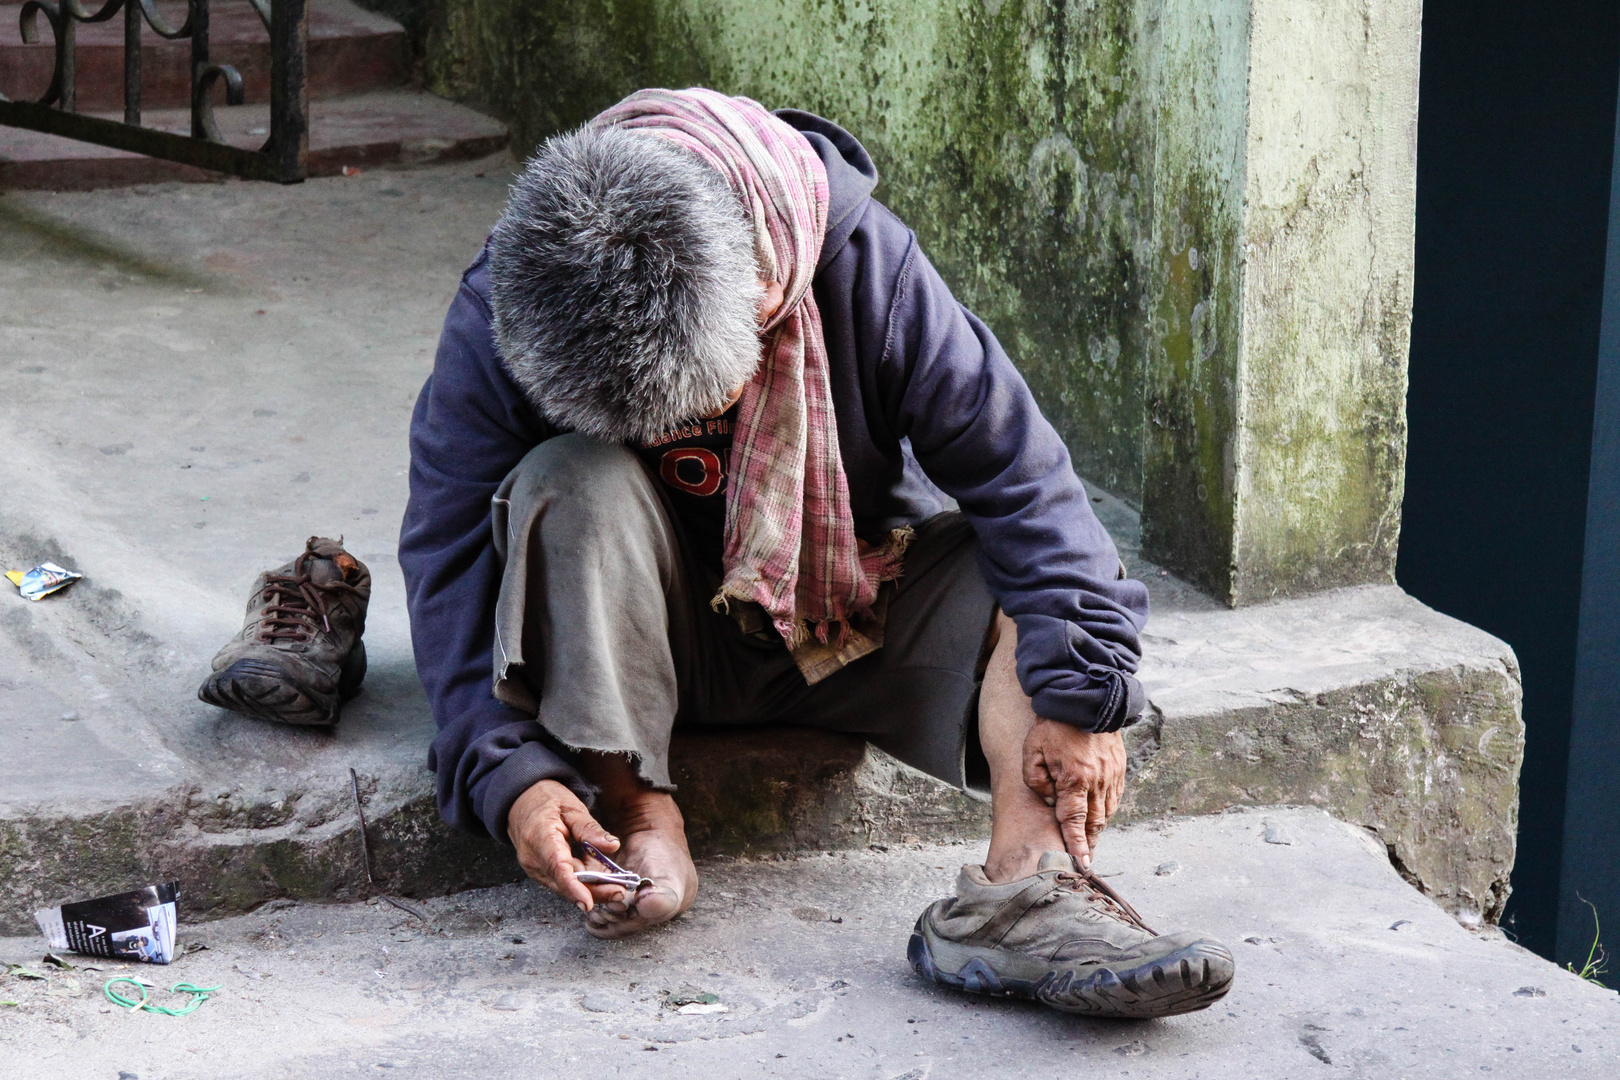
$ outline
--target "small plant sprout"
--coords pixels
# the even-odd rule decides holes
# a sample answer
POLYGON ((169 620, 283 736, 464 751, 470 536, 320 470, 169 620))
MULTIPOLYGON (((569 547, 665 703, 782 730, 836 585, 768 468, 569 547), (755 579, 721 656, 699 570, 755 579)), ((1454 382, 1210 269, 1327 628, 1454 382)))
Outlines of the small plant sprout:
POLYGON ((1567 969, 1581 978, 1602 987, 1607 986, 1597 977, 1606 972, 1607 956, 1600 939, 1601 931, 1598 914, 1594 904, 1577 894, 1579 899, 1592 909, 1594 924, 1594 938, 1588 954, 1581 968, 1577 969, 1573 963, 1566 964, 1567 969))

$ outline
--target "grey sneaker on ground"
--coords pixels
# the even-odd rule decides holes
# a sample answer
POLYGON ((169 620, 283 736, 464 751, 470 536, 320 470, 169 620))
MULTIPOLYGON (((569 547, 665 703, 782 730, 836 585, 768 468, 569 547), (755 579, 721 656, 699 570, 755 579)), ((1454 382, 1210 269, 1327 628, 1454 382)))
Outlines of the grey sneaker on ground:
POLYGON ((1032 999, 1064 1011, 1097 1016, 1140 1018, 1164 1016, 1204 1009, 1227 993, 1236 969, 1231 953, 1219 942, 1192 932, 1157 935, 1114 890, 1089 871, 1080 871, 1067 852, 1045 852, 1034 876, 1003 884, 990 883, 981 866, 963 866, 955 896, 935 902, 919 918, 907 948, 911 965, 922 976, 966 992, 1032 999))
POLYGON ((367 667, 363 638, 371 581, 367 567, 344 550, 340 541, 311 536, 304 553, 287 564, 259 576, 248 601, 244 627, 214 656, 213 671, 197 692, 204 702, 264 719, 293 725, 332 726, 338 722, 341 704, 358 694, 367 667))

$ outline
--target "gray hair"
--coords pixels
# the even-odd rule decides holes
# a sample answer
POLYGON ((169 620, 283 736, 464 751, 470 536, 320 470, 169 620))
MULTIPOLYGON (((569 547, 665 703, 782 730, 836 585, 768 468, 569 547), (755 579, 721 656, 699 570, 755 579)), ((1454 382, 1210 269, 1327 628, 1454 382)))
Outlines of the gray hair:
POLYGON ((713 411, 754 374, 760 360, 757 320, 761 293, 752 228, 742 205, 718 171, 691 153, 660 137, 619 127, 584 128, 549 139, 527 164, 491 237, 490 262, 495 333, 507 371, 548 420, 565 428, 612 441, 647 440, 682 421, 713 411))

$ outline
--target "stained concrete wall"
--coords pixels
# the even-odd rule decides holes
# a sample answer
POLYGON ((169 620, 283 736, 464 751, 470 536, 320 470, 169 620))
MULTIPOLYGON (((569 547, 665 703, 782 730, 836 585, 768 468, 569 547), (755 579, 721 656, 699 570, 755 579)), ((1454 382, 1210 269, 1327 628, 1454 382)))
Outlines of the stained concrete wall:
POLYGON ((1088 6, 1005 3, 819 3, 814 0, 645 0, 629 3, 575 0, 519 5, 496 0, 448 0, 428 51, 430 85, 510 118, 519 147, 583 120, 637 86, 702 84, 828 115, 852 129, 871 149, 884 180, 879 195, 911 225, 960 297, 990 322, 1028 377, 1090 478, 1136 499, 1141 489, 1142 379, 1148 332, 1141 316, 1151 255, 1151 146, 1135 43, 1143 31, 1129 0, 1101 0, 1088 6))
POLYGON ((1249 78, 1249 4, 1225 1, 1167 0, 1160 5, 1158 40, 1149 51, 1157 62, 1143 88, 1153 99, 1153 217, 1150 290, 1142 316, 1149 330, 1140 362, 1145 370, 1143 487, 1140 494, 1144 551, 1225 599, 1231 599, 1237 506, 1236 429, 1240 398, 1246 109, 1249 78))
POLYGON ((520 149, 577 123, 639 86, 700 84, 819 112, 845 124, 869 146, 885 178, 878 194, 915 228, 948 282, 996 330, 1072 449, 1079 472, 1141 508, 1148 551, 1232 604, 1392 577, 1404 442, 1404 378, 1409 314, 1419 0, 612 0, 423 0, 425 70, 430 87, 508 118, 520 149))
POLYGON ((1343 0, 1315 3, 1255 2, 1250 40, 1250 78, 1242 244, 1245 263, 1236 448, 1237 516, 1232 594, 1240 601, 1393 577, 1404 475, 1406 366, 1410 331, 1415 203, 1417 91, 1422 6, 1415 0, 1343 0))

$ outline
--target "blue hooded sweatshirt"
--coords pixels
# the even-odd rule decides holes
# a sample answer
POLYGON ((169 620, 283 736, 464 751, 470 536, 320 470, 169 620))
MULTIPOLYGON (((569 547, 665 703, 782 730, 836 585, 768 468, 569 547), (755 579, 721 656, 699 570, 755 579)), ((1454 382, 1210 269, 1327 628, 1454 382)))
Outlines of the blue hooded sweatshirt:
MULTIPOLYGON (((1092 731, 1115 731, 1140 713, 1144 694, 1134 678, 1149 601, 1144 584, 1125 578, 1113 543, 1095 516, 1064 445, 990 330, 955 300, 904 224, 871 196, 878 177, 868 153, 848 131, 809 113, 783 109, 778 115, 805 135, 826 164, 830 189, 828 228, 813 284, 827 347, 839 441, 858 536, 874 539, 942 510, 942 493, 955 499, 978 535, 982 573, 992 593, 1018 627, 1017 674, 1038 715, 1092 731)), ((487 246, 464 275, 443 327, 433 372, 422 389, 411 423, 410 497, 399 540, 417 667, 439 730, 428 759, 437 776, 440 813, 454 827, 506 841, 507 813, 522 791, 545 778, 590 791, 569 762, 552 748, 535 718, 492 697, 494 613, 502 573, 491 534, 491 498, 502 480, 536 444, 562 433, 540 415, 505 371, 493 334, 487 246)))

